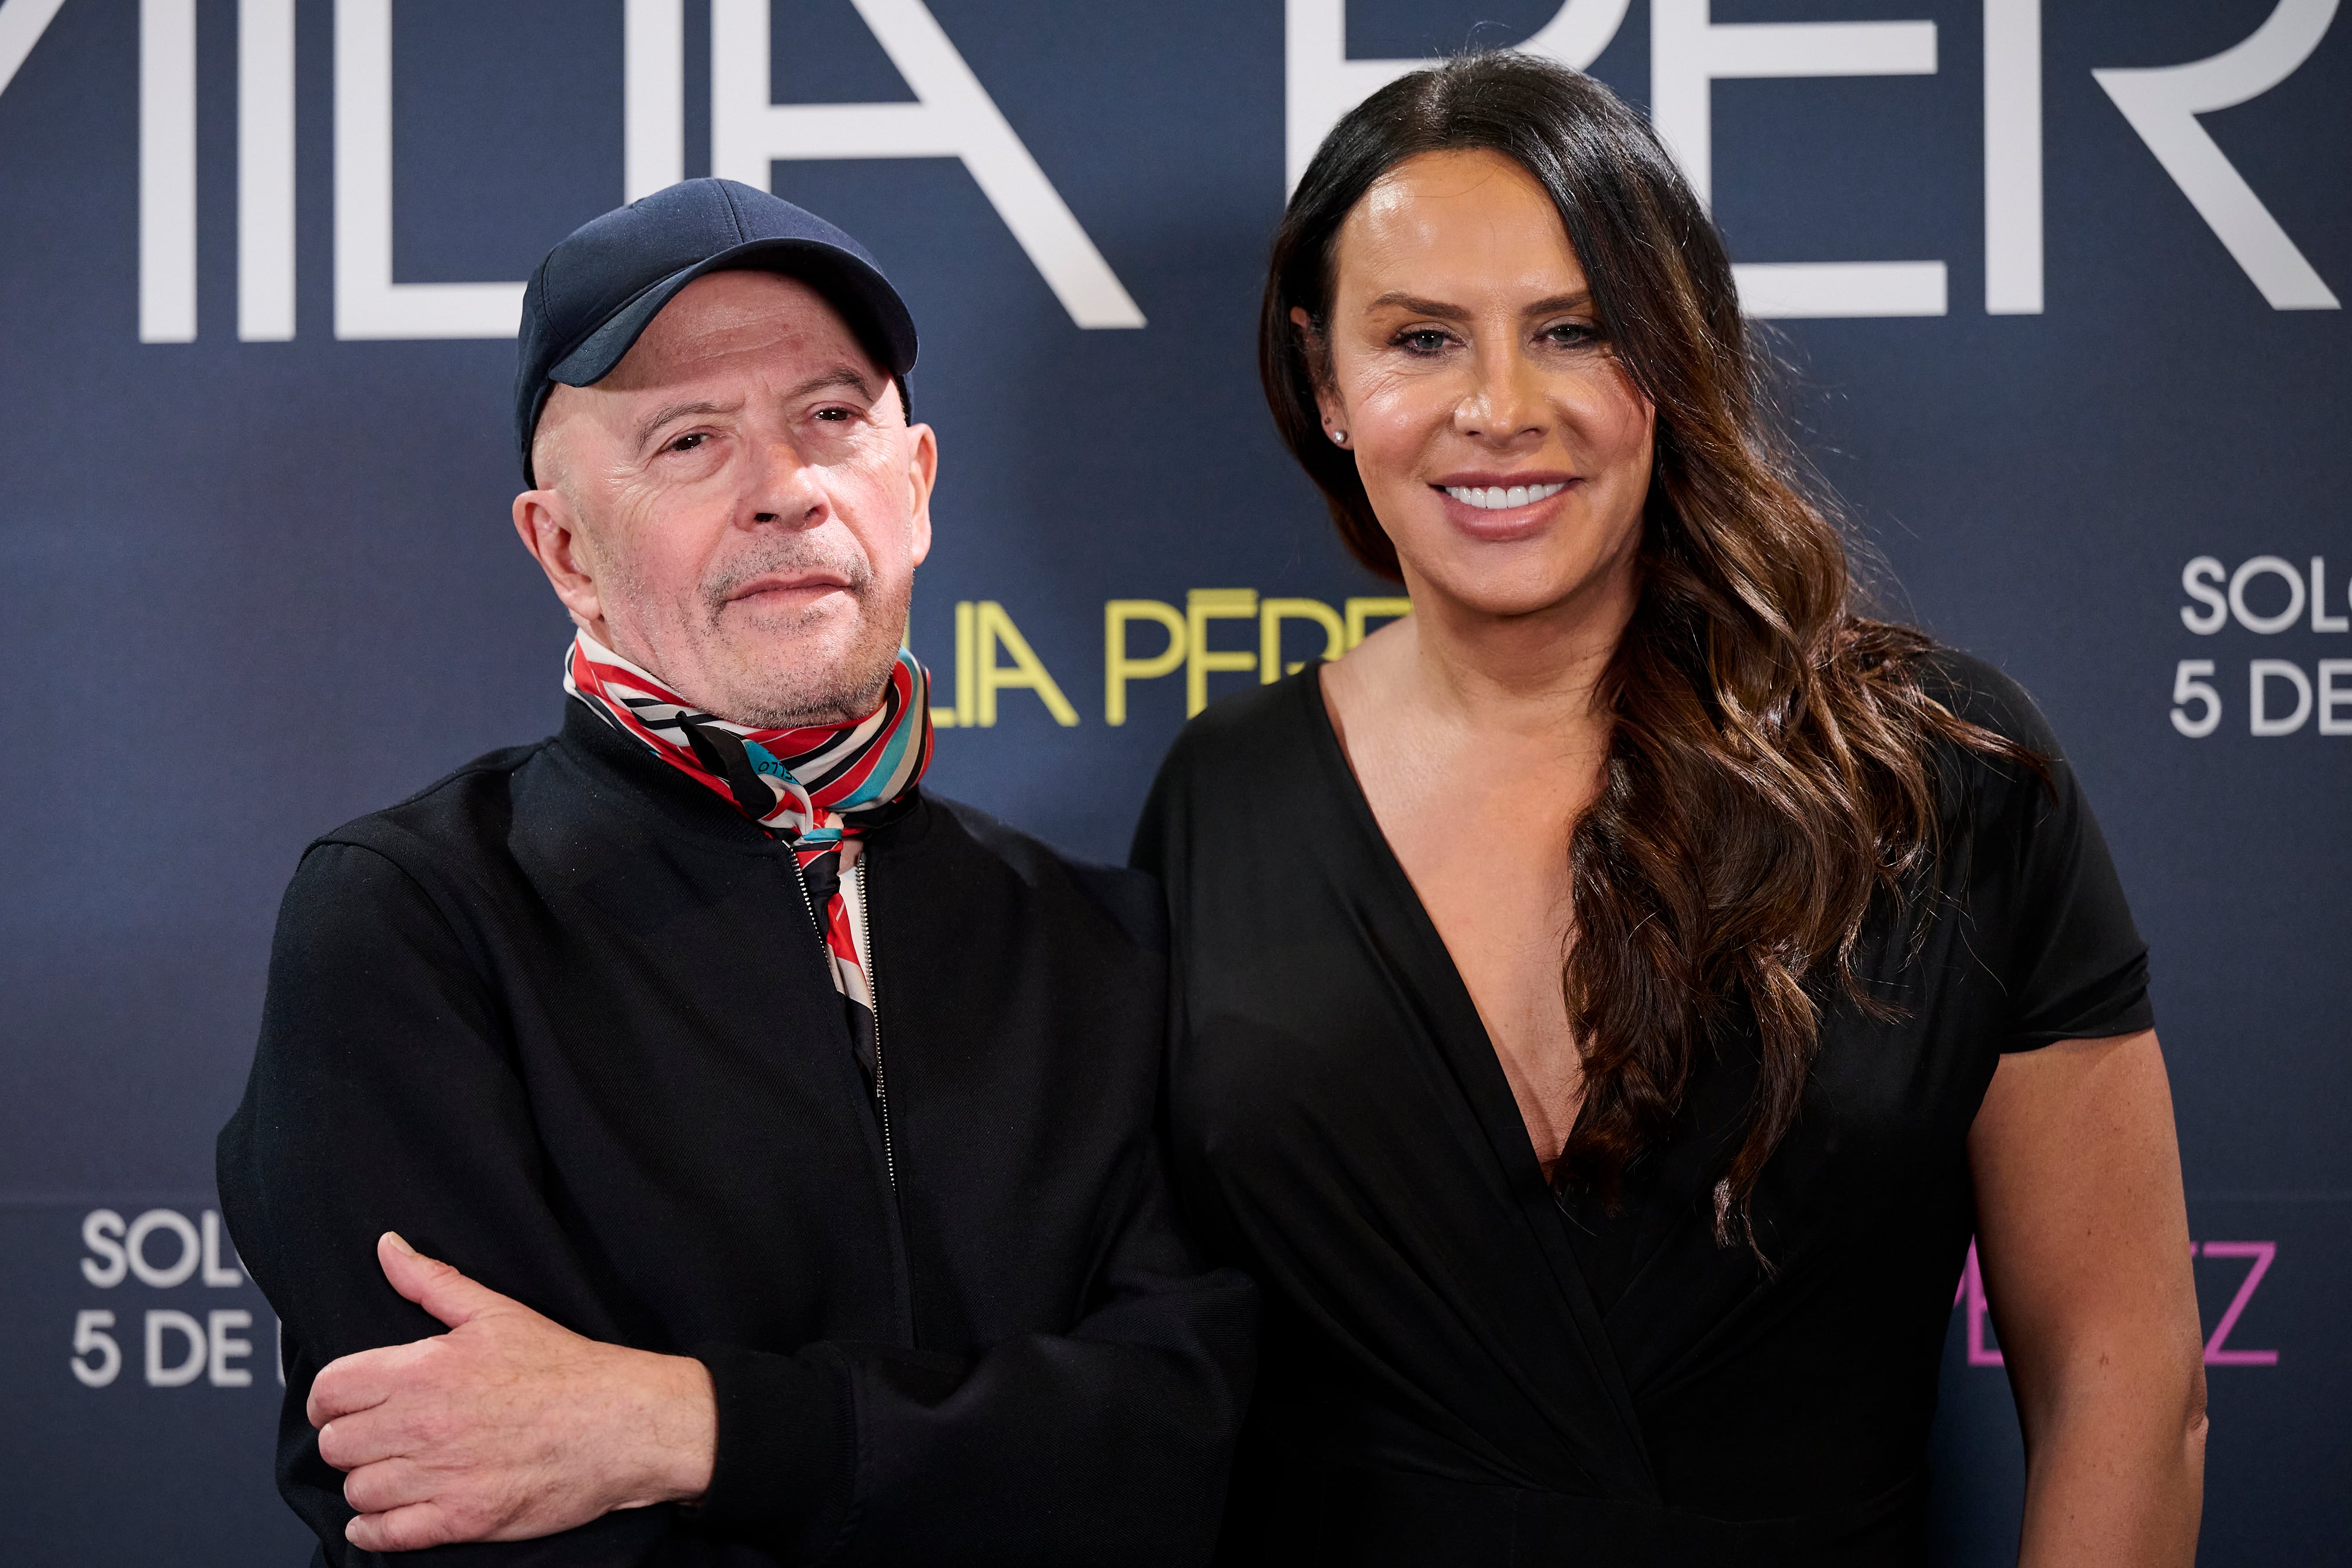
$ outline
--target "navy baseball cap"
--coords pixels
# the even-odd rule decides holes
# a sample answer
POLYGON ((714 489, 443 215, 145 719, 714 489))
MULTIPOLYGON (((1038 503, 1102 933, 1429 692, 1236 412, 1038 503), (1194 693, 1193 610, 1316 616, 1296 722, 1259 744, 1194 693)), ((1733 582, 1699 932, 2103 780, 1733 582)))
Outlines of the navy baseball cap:
POLYGON ((515 397, 516 432, 525 482, 536 486, 530 454, 536 426, 553 385, 590 386, 611 372, 664 306, 691 281, 710 272, 731 269, 771 270, 806 281, 839 311, 876 360, 902 382, 917 359, 917 334, 905 303, 864 247, 843 230, 788 202, 738 182, 707 177, 675 184, 589 222, 555 246, 527 284, 522 308, 515 397))

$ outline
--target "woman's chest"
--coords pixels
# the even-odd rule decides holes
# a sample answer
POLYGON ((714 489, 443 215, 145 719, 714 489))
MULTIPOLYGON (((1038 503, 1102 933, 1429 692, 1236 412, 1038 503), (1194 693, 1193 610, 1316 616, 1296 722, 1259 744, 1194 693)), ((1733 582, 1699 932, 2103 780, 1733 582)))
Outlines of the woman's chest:
MULTIPOLYGON (((1174 1064, 1176 1111, 1194 1147, 1333 1197, 1372 1190, 1459 1194, 1533 1177, 1540 1140, 1500 1041, 1453 945, 1371 885, 1357 888, 1304 873, 1207 912, 1179 934, 1190 1022, 1174 1064), (1331 1181, 1338 1166, 1412 1181, 1331 1181)), ((1932 927, 1916 946, 1908 930, 1886 930, 1865 941, 1860 978, 1868 1002, 1831 990, 1796 1120, 1769 1164, 1757 1195, 1759 1218, 1783 1229, 1832 1228, 1893 1202, 1916 1183, 1963 1177, 1966 1134, 1998 1057, 2002 998, 1956 927, 1932 927)), ((1755 1112, 1759 1046, 1745 1009, 1736 999, 1694 1059, 1677 1111, 1629 1173, 1628 1201, 1611 1215, 1593 1206, 1595 1228, 1687 1228, 1712 1247, 1713 1189, 1755 1112)), ((1556 961, 1546 968, 1546 1003, 1564 1020, 1556 961)))
POLYGON ((1470 790, 1455 810, 1442 811, 1405 800, 1373 800, 1376 818, 1480 1024, 1514 1098, 1531 1146, 1549 1172, 1574 1124, 1583 1094, 1582 1061, 1566 1003, 1563 972, 1575 925, 1569 843, 1572 829, 1556 792, 1523 786, 1470 790))

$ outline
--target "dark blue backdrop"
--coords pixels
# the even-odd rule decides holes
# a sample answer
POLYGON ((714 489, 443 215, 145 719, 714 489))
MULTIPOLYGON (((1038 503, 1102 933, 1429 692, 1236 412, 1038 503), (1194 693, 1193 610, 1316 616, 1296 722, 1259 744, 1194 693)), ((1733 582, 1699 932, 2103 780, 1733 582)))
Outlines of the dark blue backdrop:
MULTIPOLYGON (((15 702, 0 785, 0 1549, 10 1563, 298 1562, 304 1549, 268 1479, 273 1320, 210 1231, 212 1143, 248 1063, 276 898, 310 836, 556 721, 564 621, 509 529, 509 292, 416 296, 385 285, 514 281, 558 237, 645 179, 774 151, 822 151, 839 127, 747 114, 740 36, 755 0, 5 0, 0 10, 0 605, 15 702)), ((2214 1365, 2205 1562, 2322 1561, 2352 1531, 2352 1367, 2336 1307, 2352 1283, 2345 976, 2352 889, 2352 538, 2343 502, 2352 355, 2329 289, 2352 288, 2352 42, 2329 0, 1580 0, 1551 32, 1632 99, 1710 103, 1714 204, 1741 262, 1942 262, 1811 286, 1843 308, 1929 312, 1781 319, 1808 446, 1886 563, 1903 612, 2011 670, 2043 702, 2093 793, 2153 950, 2214 1365), (1909 22, 1894 33, 1695 34, 1709 25, 1909 22), (1705 82, 1708 57, 1812 74, 1705 82), (2034 170, 2044 190, 2039 264, 2022 246, 2034 170), (1989 198, 2004 304, 1987 309, 1989 198), (2171 77, 2093 77, 2208 59, 2217 66, 2171 77)), ((860 234, 905 290, 925 331, 916 398, 945 449, 937 551, 921 574, 913 637, 962 722, 941 732, 936 782, 1087 854, 1117 858, 1150 768, 1185 714, 1187 664, 1128 683, 1126 723, 1108 724, 1106 605, 1128 601, 1125 657, 1189 653, 1209 695, 1256 678, 1263 600, 1381 596, 1334 549, 1312 492, 1276 446, 1255 388, 1251 336, 1264 248, 1285 193, 1286 117, 1372 85, 1337 62, 1402 58, 1536 36, 1559 0, 791 1, 772 7, 770 96, 782 104, 935 101, 922 134, 971 154, 777 161, 773 186, 860 234), (1077 722, 1057 723, 1018 656, 1025 645, 1077 722), (1146 325, 1088 329, 1126 299, 1146 325)), ((1996 1349, 1960 1284, 1937 1455, 1948 1561, 1989 1564, 2012 1552, 2021 1460, 1996 1349)), ((1288 619, 1277 663, 1321 650, 1316 622, 1288 619)))

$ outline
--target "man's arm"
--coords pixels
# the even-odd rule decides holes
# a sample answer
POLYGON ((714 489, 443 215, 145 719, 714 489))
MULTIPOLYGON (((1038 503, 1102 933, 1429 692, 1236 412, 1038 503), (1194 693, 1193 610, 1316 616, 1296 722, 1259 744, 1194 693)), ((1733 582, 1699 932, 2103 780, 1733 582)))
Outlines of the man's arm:
MULTIPOLYGON (((239 1249, 287 1325, 289 1409, 281 1434, 280 1486, 339 1563, 365 1561, 344 1532, 372 1551, 445 1541, 520 1540, 596 1506, 623 1509, 561 1538, 563 1563, 636 1562, 682 1519, 694 1530, 757 1542, 785 1561, 882 1559, 1199 1562, 1208 1555, 1251 1366, 1255 1291, 1239 1274, 1203 1274, 1177 1227, 1159 1155, 1149 1136, 1106 1185, 1101 1258, 1064 1334, 1019 1336, 967 1359, 864 1343, 819 1343, 786 1355, 728 1345, 694 1346, 692 1363, 622 1348, 656 1336, 614 1320, 605 1303, 630 1298, 563 1239, 497 1006, 458 934, 415 883, 373 851, 333 844, 313 852, 287 897, 253 1083, 221 1141, 221 1191, 239 1249), (688 1491, 696 1458, 659 1435, 696 1431, 703 1389, 716 1408, 709 1488, 692 1511, 622 1507, 688 1491), (378 1254, 384 1232, 396 1230, 427 1258, 378 1254), (439 1277, 436 1260, 457 1264, 467 1278, 439 1277), (379 1517, 354 1526, 356 1500, 379 1517)), ((470 1548, 517 1563, 538 1560, 526 1543, 470 1548)))
POLYGON ((572 1530, 610 1512, 699 1499, 710 1484, 717 1415, 709 1377, 699 1362, 590 1341, 416 1252, 398 1235, 387 1232, 377 1248, 384 1276, 394 1290, 450 1327, 450 1333, 409 1344, 358 1353, 331 1363, 312 1384, 305 1410, 322 1458, 347 1475, 343 1497, 360 1513, 345 1529, 352 1544, 374 1552, 407 1551, 457 1542, 528 1540, 572 1530))
POLYGON ((350 1472, 353 1542, 380 1550, 524 1538, 569 1527, 597 1511, 700 1497, 699 1528, 759 1542, 789 1560, 839 1552, 850 1562, 1203 1563, 1221 1514, 1227 1460, 1253 1368, 1255 1290, 1237 1273, 1195 1274, 1154 1162, 1131 1175, 1130 1199, 1106 1258, 1100 1301, 1068 1334, 1018 1336, 969 1360, 868 1344, 817 1343, 788 1356, 706 1345, 699 1363, 593 1343, 385 1237, 383 1270, 394 1286, 452 1327, 446 1335, 342 1358, 321 1372, 309 1399, 323 1453, 350 1472), (812 1363, 838 1379, 853 1421, 834 1436, 852 1490, 837 1532, 811 1536, 807 1497, 822 1484, 805 1468, 834 1469, 810 1449, 805 1388, 812 1363))
POLYGON ((700 1350, 719 1391, 719 1462, 703 1510, 732 1532, 762 1543, 795 1517, 792 1491, 756 1467, 779 1406, 761 1393, 772 1377, 787 1392, 803 1365, 830 1364, 849 1393, 855 1481, 845 1561, 1175 1564, 1206 1563, 1214 1546, 1234 1443, 1255 1374, 1256 1287, 1234 1270, 1203 1272, 1178 1222, 1155 1141, 1140 1136, 1131 1163, 1104 1193, 1104 1246, 1095 1279, 1072 1307, 1076 1322, 1065 1333, 1016 1335, 966 1359, 871 1344, 815 1344, 789 1358, 700 1350))
MULTIPOLYGON (((242 1258, 284 1323, 289 1409, 280 1427, 279 1488, 338 1565, 372 1560, 345 1538, 354 1513, 303 1412, 315 1373, 331 1358, 415 1340, 443 1326, 389 1285, 377 1262, 378 1237, 395 1228, 437 1256, 457 1259, 495 1289, 604 1341, 630 1337, 602 1303, 623 1296, 599 1288, 598 1267, 571 1246, 551 1207, 537 1135, 496 1005, 463 941, 420 886, 388 859, 370 849, 330 842, 306 856, 281 909, 260 1039, 245 1099, 220 1137, 218 1173, 225 1213, 242 1258)), ((563 1541, 557 1559, 541 1548, 477 1548, 483 1563, 557 1561, 583 1564, 637 1563, 673 1525, 666 1510, 613 1515, 563 1541)))

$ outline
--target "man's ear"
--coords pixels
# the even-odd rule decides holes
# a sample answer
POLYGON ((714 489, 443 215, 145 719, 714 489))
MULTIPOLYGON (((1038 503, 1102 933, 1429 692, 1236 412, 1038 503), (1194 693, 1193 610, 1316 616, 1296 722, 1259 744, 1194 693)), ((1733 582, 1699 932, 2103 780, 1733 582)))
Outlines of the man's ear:
POLYGON ((1290 312, 1290 321, 1298 337, 1301 351, 1314 382, 1318 411, 1327 433, 1348 429, 1347 414, 1333 379, 1328 343, 1305 308, 1295 306, 1290 312))
POLYGON ((558 597, 577 623, 600 641, 609 643, 591 554, 586 549, 579 520, 569 499, 560 488, 539 488, 522 492, 513 499, 513 522, 525 548, 538 561, 558 597))
POLYGON ((929 501, 937 481, 938 448, 935 432, 927 423, 908 426, 908 476, 912 499, 909 545, 911 563, 919 566, 927 557, 932 541, 929 501))

